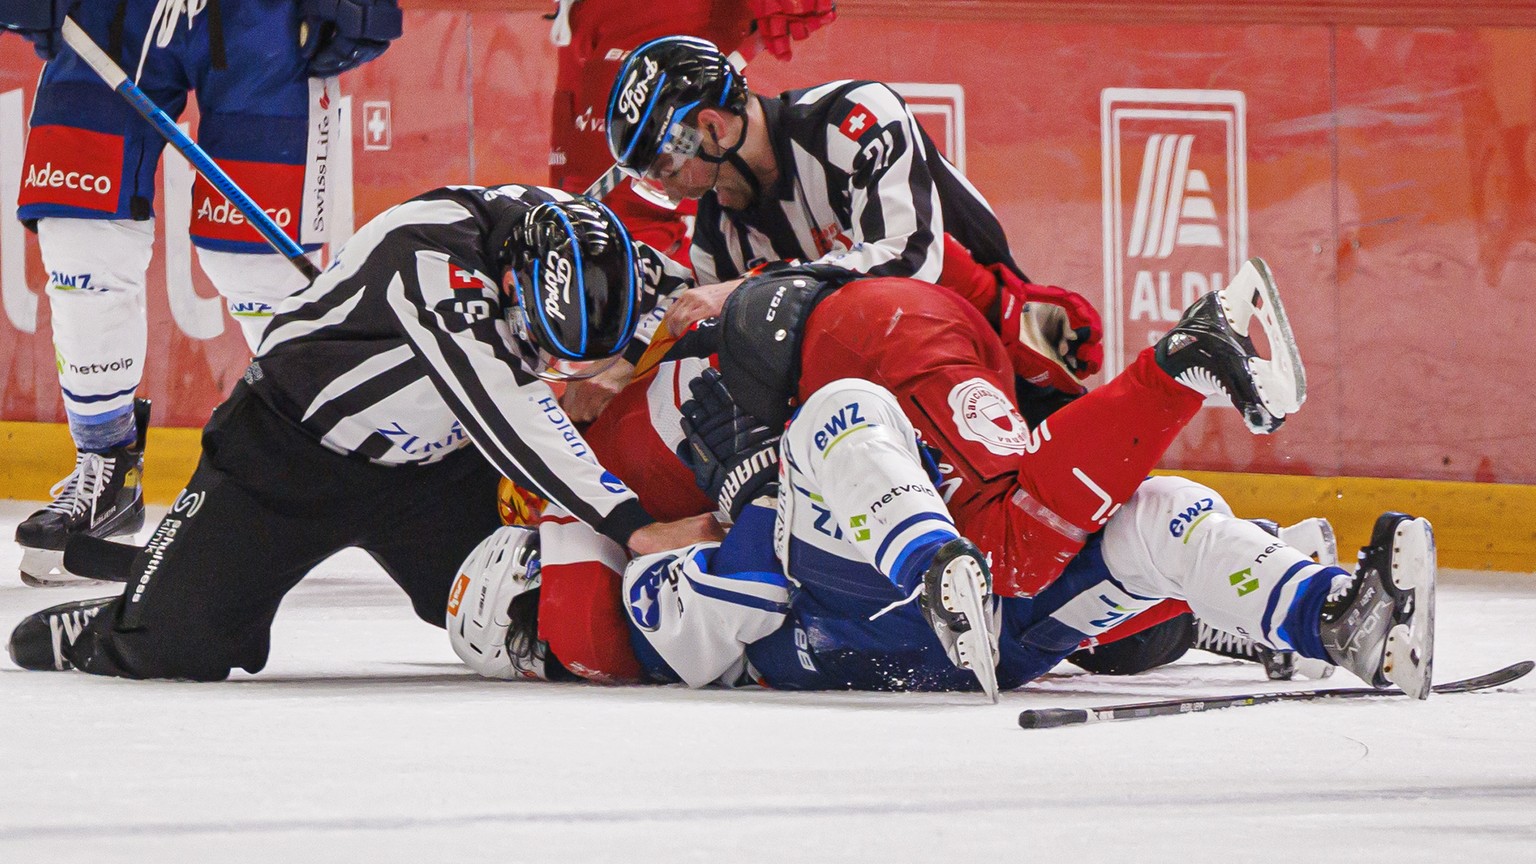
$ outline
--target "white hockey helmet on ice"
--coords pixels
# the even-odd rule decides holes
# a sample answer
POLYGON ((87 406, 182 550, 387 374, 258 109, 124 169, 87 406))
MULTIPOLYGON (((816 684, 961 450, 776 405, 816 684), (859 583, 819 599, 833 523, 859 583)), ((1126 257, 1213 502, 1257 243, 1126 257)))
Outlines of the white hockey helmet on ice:
POLYGON ((537 608, 540 579, 537 531, 521 526, 503 526, 483 540, 464 561, 451 589, 446 612, 446 625, 453 649, 460 659, 482 676, 497 679, 548 679, 549 667, 555 665, 544 642, 537 638, 537 608))

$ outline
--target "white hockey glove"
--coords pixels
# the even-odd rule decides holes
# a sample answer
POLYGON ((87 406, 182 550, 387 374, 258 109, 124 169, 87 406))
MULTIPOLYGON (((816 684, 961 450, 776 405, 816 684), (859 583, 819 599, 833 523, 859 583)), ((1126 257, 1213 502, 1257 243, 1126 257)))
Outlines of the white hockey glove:
POLYGON ((555 664, 549 656, 547 644, 537 638, 537 616, 540 581, 537 531, 521 526, 503 526, 483 540, 462 564, 448 599, 446 624, 453 650, 465 664, 484 677, 499 679, 527 678, 548 680, 555 664))

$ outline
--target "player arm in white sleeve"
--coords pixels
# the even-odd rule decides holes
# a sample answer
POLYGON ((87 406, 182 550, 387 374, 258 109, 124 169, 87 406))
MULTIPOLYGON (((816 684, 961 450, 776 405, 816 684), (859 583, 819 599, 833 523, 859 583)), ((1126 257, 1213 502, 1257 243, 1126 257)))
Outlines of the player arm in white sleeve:
POLYGON ((757 513, 744 512, 736 530, 752 533, 748 541, 755 551, 741 555, 742 534, 727 537, 725 550, 720 543, 701 543, 679 550, 634 558, 624 573, 624 593, 629 620, 684 683, 693 689, 715 683, 729 685, 740 680, 747 664, 746 647, 783 627, 789 611, 788 583, 772 554, 773 508, 753 505, 746 509, 757 513))
POLYGON ((432 384, 463 427, 467 436, 504 476, 530 484, 536 491, 623 546, 634 531, 654 522, 629 489, 597 463, 585 441, 564 414, 548 385, 523 371, 506 322, 499 314, 494 280, 451 261, 445 252, 430 249, 416 251, 414 272, 408 267, 397 273, 386 291, 401 333, 427 369, 432 384), (468 279, 480 282, 479 290, 465 287, 468 279))
POLYGON ((867 83, 848 92, 844 98, 853 106, 845 116, 832 115, 827 132, 827 160, 834 167, 850 175, 852 248, 826 254, 815 263, 826 263, 876 276, 903 276, 936 283, 943 268, 943 220, 938 192, 928 167, 929 156, 913 115, 895 92, 882 83, 867 83))

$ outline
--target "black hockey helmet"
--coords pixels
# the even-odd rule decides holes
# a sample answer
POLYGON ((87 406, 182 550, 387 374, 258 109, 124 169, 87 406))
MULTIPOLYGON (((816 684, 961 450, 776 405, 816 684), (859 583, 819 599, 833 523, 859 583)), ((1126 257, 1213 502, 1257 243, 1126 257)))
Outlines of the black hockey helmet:
POLYGON ((610 92, 606 120, 609 148, 618 166, 633 179, 635 189, 645 195, 647 182, 654 186, 657 176, 677 167, 699 152, 702 140, 697 130, 688 125, 689 116, 698 109, 713 107, 738 115, 745 115, 748 93, 744 77, 713 42, 689 36, 668 36, 646 42, 632 51, 621 67, 610 92))
POLYGON ((641 279, 632 241, 623 224, 610 209, 593 199, 580 195, 568 201, 545 202, 528 210, 491 241, 500 245, 511 277, 504 280, 510 294, 506 316, 514 335, 537 356, 528 363, 531 372, 549 381, 591 376, 608 365, 592 363, 616 356, 631 340, 640 315, 641 279))

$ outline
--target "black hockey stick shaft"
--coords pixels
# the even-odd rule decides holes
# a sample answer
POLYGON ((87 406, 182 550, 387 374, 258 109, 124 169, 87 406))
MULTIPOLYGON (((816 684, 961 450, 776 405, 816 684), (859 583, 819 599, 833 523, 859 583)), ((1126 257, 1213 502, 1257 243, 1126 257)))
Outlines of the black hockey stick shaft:
MULTIPOLYGON (((1192 713, 1286 701, 1307 701, 1325 699, 1367 698, 1404 695, 1400 689, 1336 688, 1143 702, 1086 709, 1049 708, 1024 710, 1019 717, 1019 726, 1030 729, 1054 727, 1192 713)), ((1536 662, 1526 660, 1480 676, 1434 685, 1432 691, 1437 694, 1469 692, 1503 685, 1523 677, 1531 672, 1536 662)))

